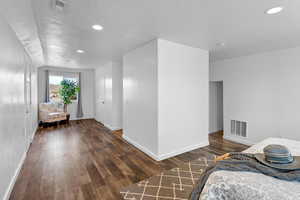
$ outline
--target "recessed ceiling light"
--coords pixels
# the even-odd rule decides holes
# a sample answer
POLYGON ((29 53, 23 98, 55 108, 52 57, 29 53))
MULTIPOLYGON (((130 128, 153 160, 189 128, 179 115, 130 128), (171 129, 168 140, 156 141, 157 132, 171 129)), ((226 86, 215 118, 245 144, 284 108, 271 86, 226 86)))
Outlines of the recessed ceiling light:
POLYGON ((224 42, 218 42, 220 43, 216 43, 216 46, 222 47, 226 45, 225 44, 224 42))
POLYGON ((283 7, 279 6, 275 7, 274 7, 267 10, 266 11, 265 13, 270 15, 279 13, 280 12, 283 10, 283 7))
POLYGON ((100 25, 96 24, 92 26, 93 29, 98 31, 103 30, 103 27, 100 25))
POLYGON ((75 52, 80 53, 84 53, 84 50, 79 49, 75 52))

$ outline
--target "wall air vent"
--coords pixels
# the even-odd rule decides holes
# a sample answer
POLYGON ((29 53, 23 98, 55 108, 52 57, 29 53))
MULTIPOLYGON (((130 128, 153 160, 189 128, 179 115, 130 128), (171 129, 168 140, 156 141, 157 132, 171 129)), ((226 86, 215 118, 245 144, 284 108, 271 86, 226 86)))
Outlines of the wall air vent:
POLYGON ((236 120, 231 120, 231 134, 234 135, 242 137, 247 137, 247 122, 240 121, 236 120))
POLYGON ((66 2, 66 0, 52 0, 55 2, 53 3, 54 5, 55 10, 62 11, 64 10, 66 2))

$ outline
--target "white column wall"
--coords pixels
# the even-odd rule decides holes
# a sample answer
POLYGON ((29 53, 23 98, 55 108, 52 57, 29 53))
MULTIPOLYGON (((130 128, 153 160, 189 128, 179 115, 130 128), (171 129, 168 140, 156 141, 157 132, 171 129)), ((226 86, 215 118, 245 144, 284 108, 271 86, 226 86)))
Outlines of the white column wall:
POLYGON ((159 102, 158 106, 159 138, 159 158, 162 159, 201 147, 208 145, 208 101, 209 97, 208 84, 209 71, 208 66, 208 51, 164 40, 158 39, 158 90, 159 102))
POLYGON ((157 40, 154 40, 128 53, 123 58, 123 128, 124 138, 151 156, 155 158, 158 152, 158 131, 157 126, 158 120, 157 115, 158 117, 158 93, 157 86, 158 88, 157 71, 157 40))
POLYGON ((208 52, 203 50, 159 39, 150 42, 126 54, 123 59, 124 88, 123 111, 123 122, 124 138, 131 143, 155 159, 160 160, 204 146, 208 145, 208 52))

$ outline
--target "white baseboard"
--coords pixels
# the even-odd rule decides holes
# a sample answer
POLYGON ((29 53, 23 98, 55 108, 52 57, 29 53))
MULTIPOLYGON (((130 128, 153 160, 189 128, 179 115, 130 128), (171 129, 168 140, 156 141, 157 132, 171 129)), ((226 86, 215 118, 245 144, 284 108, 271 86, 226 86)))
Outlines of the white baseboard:
POLYGON ((70 121, 78 120, 89 119, 94 119, 94 117, 92 116, 85 116, 81 118, 74 117, 70 118, 70 121))
POLYGON ((112 131, 114 131, 122 129, 121 127, 116 127, 110 126, 110 125, 103 122, 99 121, 95 118, 94 117, 95 120, 101 123, 106 127, 112 131))
POLYGON ((146 154, 155 160, 158 161, 164 160, 178 155, 184 153, 209 145, 209 141, 202 142, 196 145, 192 145, 187 147, 181 148, 183 149, 178 150, 168 153, 160 155, 157 155, 155 154, 151 151, 145 147, 139 144, 125 135, 123 135, 123 138, 128 142, 146 154))
POLYGON ((234 136, 224 135, 223 138, 227 140, 228 140, 242 144, 244 144, 250 146, 254 145, 255 143, 250 141, 246 138, 238 137, 239 136, 234 136))
POLYGON ((187 147, 181 148, 183 149, 178 150, 168 153, 160 155, 159 154, 158 160, 162 160, 167 159, 171 157, 172 157, 188 152, 199 148, 204 147, 209 145, 209 141, 208 140, 203 142, 202 142, 198 144, 189 146, 187 147))
POLYGON ((113 127, 112 127, 108 124, 101 122, 103 125, 112 131, 113 131, 113 127))
POLYGON ((115 131, 119 130, 122 130, 122 127, 112 127, 111 131, 112 130, 115 131))
POLYGON ((107 124, 104 124, 104 126, 106 126, 108 128, 112 131, 114 131, 122 129, 121 127, 114 127, 107 124))
POLYGON ((16 170, 14 175, 13 178, 12 178, 8 188, 7 189, 5 194, 3 200, 9 200, 11 193, 16 182, 19 174, 22 168, 24 161, 25 161, 28 149, 23 153, 23 154, 21 159, 16 170))
POLYGON ((32 143, 34 139, 34 138, 39 126, 37 123, 32 134, 30 143, 32 143))
POLYGON ((151 151, 145 147, 139 144, 125 135, 121 136, 129 143, 131 144, 146 154, 152 158, 157 161, 159 161, 159 157, 151 151))

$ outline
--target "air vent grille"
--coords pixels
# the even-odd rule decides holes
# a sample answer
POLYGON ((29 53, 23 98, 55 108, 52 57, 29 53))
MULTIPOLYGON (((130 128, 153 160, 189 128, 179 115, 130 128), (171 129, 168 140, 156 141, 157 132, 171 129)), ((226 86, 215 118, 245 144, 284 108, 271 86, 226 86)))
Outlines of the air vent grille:
POLYGON ((65 2, 66 4, 65 0, 54 0, 54 6, 56 10, 63 11, 65 7, 65 2))
POLYGON ((247 137, 247 122, 240 121, 236 120, 231 120, 231 134, 234 135, 243 137, 247 137))

